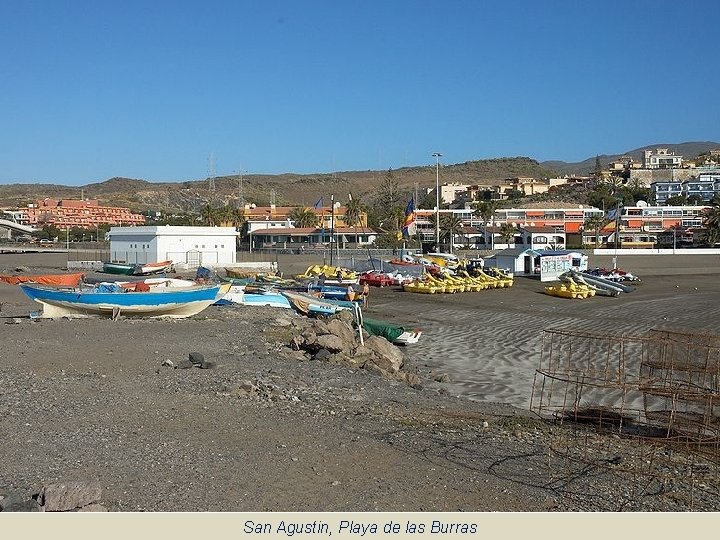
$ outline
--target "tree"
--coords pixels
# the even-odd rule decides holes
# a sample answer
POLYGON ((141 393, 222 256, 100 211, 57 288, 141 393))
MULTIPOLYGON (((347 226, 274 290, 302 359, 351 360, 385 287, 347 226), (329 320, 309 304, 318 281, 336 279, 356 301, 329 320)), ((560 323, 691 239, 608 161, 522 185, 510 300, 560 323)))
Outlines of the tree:
POLYGON ((594 172, 593 174, 596 185, 603 182, 603 169, 599 156, 600 155, 596 155, 594 172))
POLYGON ((365 210, 363 205, 360 200, 350 198, 345 205, 345 213, 344 220, 345 224, 349 227, 354 227, 360 224, 362 220, 362 214, 365 210))
POLYGON ((704 210, 702 215, 705 232, 702 239, 712 248, 720 239, 720 205, 714 204, 711 207, 704 210))
POLYGON ((449 252, 452 253, 454 238, 461 233, 461 228, 463 227, 463 223, 461 219, 453 214, 442 216, 440 220, 441 224, 441 239, 449 244, 449 252))
POLYGON ((720 205, 714 205, 709 208, 706 208, 703 212, 702 216, 703 220, 703 226, 707 229, 720 229, 720 205))
MULTIPOLYGON (((480 217, 484 225, 484 239, 487 239, 487 227, 489 222, 490 224, 499 205, 497 200, 483 200, 475 203, 475 214, 480 217)), ((491 237, 491 249, 493 249, 492 235, 491 237)))
POLYGON ((720 229, 707 229, 703 235, 702 240, 710 247, 714 247, 720 240, 720 229))
POLYGON ((670 197, 664 202, 668 206, 682 206, 686 204, 687 202, 687 197, 683 195, 676 195, 671 197, 670 197))
POLYGON ((595 239, 595 247, 598 248, 600 243, 600 230, 605 223, 605 219, 604 215, 598 215, 594 215, 586 219, 584 223, 584 228, 594 231, 595 239))
MULTIPOLYGON (((361 224, 362 222, 362 215, 365 210, 363 205, 359 199, 353 199, 351 196, 345 205, 345 212, 344 221, 346 226, 353 228, 361 224)), ((357 245, 358 236, 357 232, 355 232, 355 242, 357 245)))
POLYGON ((300 228, 306 228, 317 227, 319 221, 318 217, 313 211, 313 210, 307 207, 295 207, 288 215, 288 219, 294 222, 294 226, 300 228))
POLYGON ((200 219, 203 224, 212 227, 216 226, 217 214, 216 209, 212 208, 210 204, 206 204, 201 210, 200 215, 200 219))
POLYGON ((501 226, 500 233, 501 238, 505 241, 506 244, 509 244, 514 237, 516 232, 516 227, 509 223, 506 223, 501 226))
POLYGON ((378 187, 377 194, 373 205, 375 214, 380 226, 390 231, 399 232, 401 223, 404 215, 404 206, 403 199, 404 195, 401 191, 397 180, 394 176, 392 169, 389 169, 382 181, 378 187))

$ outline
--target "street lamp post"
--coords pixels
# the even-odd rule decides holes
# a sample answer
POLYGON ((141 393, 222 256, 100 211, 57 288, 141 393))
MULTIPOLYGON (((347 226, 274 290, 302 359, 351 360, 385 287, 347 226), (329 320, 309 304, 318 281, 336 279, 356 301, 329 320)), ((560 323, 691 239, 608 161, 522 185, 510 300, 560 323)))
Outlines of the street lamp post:
POLYGON ((333 264, 333 248, 334 226, 334 212, 335 208, 334 199, 334 193, 331 196, 331 222, 330 245, 330 266, 334 265, 333 264))
POLYGON ((439 187, 439 158, 443 155, 439 152, 435 152, 431 155, 436 158, 436 209, 435 238, 436 246, 435 244, 435 248, 438 252, 440 244, 439 238, 440 227, 439 218, 439 206, 440 202, 439 187))

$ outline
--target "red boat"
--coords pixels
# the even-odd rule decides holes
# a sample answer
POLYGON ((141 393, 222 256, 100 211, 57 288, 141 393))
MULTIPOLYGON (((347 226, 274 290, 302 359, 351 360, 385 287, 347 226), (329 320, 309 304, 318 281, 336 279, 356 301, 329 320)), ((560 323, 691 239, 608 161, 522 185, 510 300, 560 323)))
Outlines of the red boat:
POLYGON ((366 282, 369 285, 379 287, 391 286, 395 283, 394 279, 386 275, 376 271, 372 271, 360 275, 359 284, 363 286, 366 282))

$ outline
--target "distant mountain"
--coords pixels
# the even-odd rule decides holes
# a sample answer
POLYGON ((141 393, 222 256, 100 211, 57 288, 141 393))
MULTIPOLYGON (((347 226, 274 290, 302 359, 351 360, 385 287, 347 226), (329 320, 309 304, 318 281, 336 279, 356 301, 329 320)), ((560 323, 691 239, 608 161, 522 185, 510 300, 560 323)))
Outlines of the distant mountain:
MULTIPOLYGON (((668 143, 660 143, 646 146, 632 150, 626 151, 621 154, 609 155, 603 154, 598 156, 603 167, 616 160, 622 156, 627 155, 638 161, 642 161, 645 150, 653 150, 659 148, 666 148, 677 155, 683 156, 684 159, 691 160, 699 155, 714 149, 720 149, 720 143, 716 142, 707 141, 705 142, 689 142, 676 144, 668 143)), ((560 161, 549 161, 541 162, 540 165, 556 171, 562 175, 588 175, 594 171, 596 157, 593 156, 583 161, 575 163, 571 163, 560 161)))
MULTIPOLYGON (((97 199, 101 204, 127 207, 137 212, 157 211, 166 212, 198 212, 206 204, 218 205, 239 203, 240 183, 239 176, 215 177, 213 192, 208 180, 157 183, 144 180, 115 177, 102 182, 78 186, 66 186, 51 184, 22 184, 0 185, 0 207, 24 206, 39 198, 76 198, 97 199)), ((341 203, 347 200, 348 194, 367 203, 371 202, 380 183, 390 172, 408 198, 418 190, 421 199, 426 189, 434 189, 436 181, 435 164, 421 167, 407 167, 386 171, 350 171, 322 174, 245 175, 242 180, 243 200, 263 206, 274 200, 276 205, 313 205, 322 196, 327 207, 332 194, 341 203)), ((528 157, 510 157, 471 161, 456 164, 440 165, 440 183, 483 184, 520 176, 544 178, 562 175, 588 175, 594 171, 596 157, 592 156, 581 162, 547 161, 540 163, 528 157)), ((678 144, 655 144, 614 155, 599 155, 603 167, 624 154, 640 160, 645 149, 666 148, 690 160, 709 150, 720 148, 720 142, 689 142, 678 144)))

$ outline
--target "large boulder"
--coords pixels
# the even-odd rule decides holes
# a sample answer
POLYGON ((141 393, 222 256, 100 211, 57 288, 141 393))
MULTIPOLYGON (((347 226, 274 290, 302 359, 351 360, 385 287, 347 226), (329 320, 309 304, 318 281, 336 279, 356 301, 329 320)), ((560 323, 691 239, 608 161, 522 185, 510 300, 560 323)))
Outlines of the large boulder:
POLYGON ((326 327, 329 333, 340 337, 343 341, 352 343, 355 341, 357 333, 352 329, 352 323, 349 323, 338 318, 333 318, 327 322, 326 327))
POLYGON ((333 334, 325 334, 317 337, 316 344, 321 349, 326 349, 332 353, 336 353, 344 351, 352 350, 354 344, 351 342, 344 341, 341 337, 333 334))
POLYGON ((405 360, 403 353, 398 348, 382 337, 376 336, 371 336, 364 340, 364 345, 357 348, 355 354, 366 359, 365 369, 370 368, 366 363, 371 363, 384 372, 393 374, 399 371, 403 365, 405 360))
POLYGON ((44 486, 40 493, 40 501, 44 511, 69 511, 78 509, 99 502, 101 498, 101 488, 98 480, 90 481, 74 481, 51 484, 44 486))

